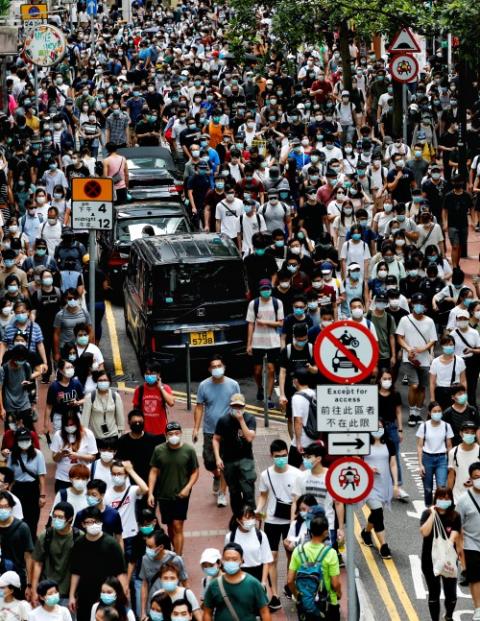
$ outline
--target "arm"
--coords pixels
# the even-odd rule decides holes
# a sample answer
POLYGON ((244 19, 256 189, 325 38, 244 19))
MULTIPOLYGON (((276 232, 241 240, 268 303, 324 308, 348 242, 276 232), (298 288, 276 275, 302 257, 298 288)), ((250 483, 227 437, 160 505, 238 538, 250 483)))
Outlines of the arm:
POLYGON ((449 468, 448 471, 447 486, 449 489, 453 489, 456 479, 456 472, 454 468, 449 468))
POLYGON ((199 468, 196 468, 191 474, 188 482, 182 490, 178 493, 178 497, 181 498, 187 498, 190 494, 192 490, 194 484, 198 481, 199 475, 199 468))
POLYGON ((234 416, 238 421, 241 429, 243 433, 244 438, 247 442, 252 443, 254 439, 256 434, 254 430, 250 430, 246 423, 244 418, 243 413, 237 414, 236 412, 234 416))
POLYGON ((148 505, 152 508, 156 507, 155 506, 154 489, 155 491, 156 482, 160 471, 157 467, 152 466, 149 473, 148 488, 148 505))
POLYGON ((430 370, 429 379, 429 388, 431 397, 432 399, 435 393, 436 377, 436 376, 437 375, 433 374, 430 370))
POLYGON ((212 609, 203 607, 203 621, 213 621, 213 613, 212 609))
POLYGON ((140 618, 143 619, 146 617, 147 602, 148 596, 148 583, 145 579, 142 581, 141 592, 141 613, 140 618))
POLYGON ((60 331, 61 331, 59 327, 55 327, 53 333, 53 346, 54 358, 57 363, 60 359, 60 331))
POLYGON ((224 469, 224 465, 223 461, 220 456, 220 444, 221 436, 214 434, 212 441, 212 446, 214 454, 217 467, 220 471, 224 469))
POLYGON ((296 446, 297 450, 301 455, 304 451, 303 448, 301 444, 301 437, 303 428, 302 417, 298 416, 294 418, 294 433, 296 441, 296 446))
POLYGON ((161 394, 167 406, 172 407, 175 405, 175 397, 170 393, 166 390, 163 384, 160 384, 159 386, 161 394))
POLYGON ((252 355, 252 343, 254 328, 254 323, 249 321, 248 325, 247 344, 246 351, 248 355, 252 355))
POLYGON ((198 436, 204 413, 204 405, 198 403, 195 405, 194 416, 194 426, 192 434, 192 439, 195 444, 198 440, 198 436))
POLYGON ((71 612, 75 612, 76 608, 76 594, 80 578, 80 576, 72 573, 70 582, 69 601, 69 608, 71 612))
POLYGON ((279 378, 279 393, 280 391, 279 402, 281 407, 286 407, 288 401, 285 394, 286 367, 280 367, 279 378))
POLYGON ((38 601, 37 591, 37 587, 43 570, 43 563, 37 561, 33 561, 33 565, 31 581, 32 604, 38 601))
POLYGON ((435 517, 435 511, 434 507, 430 507, 431 512, 428 518, 423 525, 420 526, 420 533, 422 537, 426 537, 430 535, 432 531, 435 517))
POLYGON ((129 461, 124 461, 122 462, 126 472, 133 481, 138 485, 139 489, 139 496, 144 496, 149 490, 149 486, 145 482, 135 471, 131 462, 129 461))
POLYGON ((417 450, 417 456, 419 467, 418 469, 421 476, 423 478, 425 474, 425 469, 424 469, 422 457, 423 457, 423 450, 424 438, 417 438, 416 446, 417 450))
POLYGON ((263 509, 264 509, 268 499, 268 492, 266 491, 262 491, 259 495, 255 512, 258 516, 258 514, 262 514, 264 518, 263 509))

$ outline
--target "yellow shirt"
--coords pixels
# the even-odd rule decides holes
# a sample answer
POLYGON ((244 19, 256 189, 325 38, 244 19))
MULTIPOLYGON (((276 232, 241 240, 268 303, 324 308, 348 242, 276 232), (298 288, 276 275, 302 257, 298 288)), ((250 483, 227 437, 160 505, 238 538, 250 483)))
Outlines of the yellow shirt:
POLYGON ((34 115, 30 116, 26 115, 26 125, 31 129, 34 131, 39 131, 40 127, 40 121, 38 117, 34 115))

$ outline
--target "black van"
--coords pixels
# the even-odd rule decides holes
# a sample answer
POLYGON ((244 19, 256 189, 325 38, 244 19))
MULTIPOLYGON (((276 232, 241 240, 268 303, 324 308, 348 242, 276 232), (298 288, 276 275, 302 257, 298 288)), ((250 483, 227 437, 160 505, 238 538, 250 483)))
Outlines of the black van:
POLYGON ((246 335, 246 281, 243 262, 234 243, 226 236, 213 233, 198 233, 159 236, 135 240, 131 246, 129 263, 124 281, 125 323, 139 358, 152 357, 163 363, 171 363, 184 358, 187 341, 190 345, 192 358, 205 359, 213 352, 222 351, 230 356, 245 353, 246 335))

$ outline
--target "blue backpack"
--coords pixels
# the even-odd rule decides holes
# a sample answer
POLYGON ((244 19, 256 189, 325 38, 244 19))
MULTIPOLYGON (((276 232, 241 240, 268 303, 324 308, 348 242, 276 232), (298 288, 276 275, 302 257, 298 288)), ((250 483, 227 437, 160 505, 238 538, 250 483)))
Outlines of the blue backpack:
POLYGON ((319 553, 314 561, 309 561, 305 553, 303 543, 298 549, 299 556, 302 564, 298 570, 296 576, 295 584, 300 597, 300 603, 302 611, 323 620, 326 616, 329 599, 323 576, 323 572, 322 563, 327 553, 331 550, 331 546, 325 546, 319 553))

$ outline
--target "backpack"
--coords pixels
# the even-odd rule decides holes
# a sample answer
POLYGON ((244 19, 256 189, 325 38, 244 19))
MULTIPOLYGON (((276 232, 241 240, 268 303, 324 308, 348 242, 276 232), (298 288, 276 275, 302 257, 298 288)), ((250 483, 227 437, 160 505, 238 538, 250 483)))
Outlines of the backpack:
MULTIPOLYGON (((278 321, 278 315, 279 303, 277 298, 275 297, 271 297, 275 314, 275 321, 278 321)), ((254 303, 254 311, 255 319, 257 319, 258 315, 259 308, 260 302, 260 298, 255 298, 254 303)))
POLYGON ((310 396, 302 392, 298 392, 294 394, 301 396, 306 399, 309 403, 309 407, 308 416, 306 424, 303 428, 305 433, 309 438, 313 440, 317 440, 321 438, 321 432, 317 431, 317 403, 316 396, 310 396))
MULTIPOLYGON (((386 313, 387 317, 387 329, 388 335, 390 335, 393 319, 393 317, 388 313, 386 313)), ((370 311, 369 310, 366 316, 367 327, 370 329, 372 323, 371 318, 372 320, 372 312, 370 311)))
MULTIPOLYGON (((45 557, 49 556, 51 544, 53 539, 54 529, 50 527, 46 527, 45 533, 44 544, 43 543, 45 557)), ((73 544, 75 544, 78 540, 84 536, 84 532, 74 526, 72 530, 73 532, 73 544)), ((66 502, 66 490, 61 489, 60 492, 61 498, 62 496, 62 492, 65 492, 65 500, 62 498, 62 502, 66 502)))
POLYGON ((331 550, 331 546, 325 546, 318 554, 316 558, 313 562, 308 560, 304 550, 303 543, 298 549, 301 565, 296 574, 295 584, 299 595, 301 607, 303 612, 321 619, 325 619, 328 605, 328 592, 326 588, 323 573, 322 562, 326 555, 331 550))

